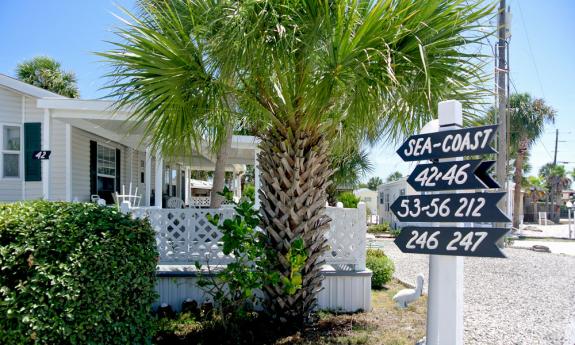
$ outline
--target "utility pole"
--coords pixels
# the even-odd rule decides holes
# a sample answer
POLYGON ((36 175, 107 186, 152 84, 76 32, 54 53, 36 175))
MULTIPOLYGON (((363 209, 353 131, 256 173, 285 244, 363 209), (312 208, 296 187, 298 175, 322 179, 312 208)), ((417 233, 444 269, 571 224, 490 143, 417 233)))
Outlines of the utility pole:
MULTIPOLYGON (((551 219, 554 223, 555 221, 555 214, 556 194, 556 188, 558 183, 557 179, 559 178, 556 176, 551 176, 552 184, 550 200, 551 198, 551 219)), ((556 130, 555 146, 554 153, 553 167, 554 169, 557 165, 557 160, 558 140, 558 136, 559 132, 557 128, 556 130)))
MULTIPOLYGON (((496 76, 497 74, 497 96, 498 114, 497 118, 498 128, 498 151, 496 169, 496 173, 497 179, 501 187, 507 192, 507 174, 508 152, 507 141, 508 143, 508 121, 506 112, 507 104, 507 85, 508 65, 506 60, 507 56, 507 36, 506 13, 506 0, 499 0, 498 28, 497 60, 496 76)), ((509 214, 508 212, 507 195, 500 202, 499 206, 505 214, 509 214)))
POLYGON ((559 131, 560 130, 556 129, 555 147, 554 153, 554 157, 553 166, 556 166, 557 162, 557 158, 558 142, 558 137, 559 131))

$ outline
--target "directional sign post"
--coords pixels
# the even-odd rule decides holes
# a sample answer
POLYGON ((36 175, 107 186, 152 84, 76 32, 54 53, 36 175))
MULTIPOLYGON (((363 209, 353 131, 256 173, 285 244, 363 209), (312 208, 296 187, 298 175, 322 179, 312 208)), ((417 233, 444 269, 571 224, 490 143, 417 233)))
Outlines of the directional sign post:
POLYGON ((407 253, 420 253, 459 256, 493 257, 504 258, 505 256, 501 250, 497 247, 496 243, 498 239, 505 235, 508 229, 502 228, 472 228, 450 227, 405 227, 394 241, 397 246, 407 253))
POLYGON ((398 197, 390 207, 392 211, 401 222, 510 222, 509 218, 496 206, 497 202, 504 196, 505 192, 496 192, 494 193, 460 193, 404 196, 398 197))
POLYGON ((497 125, 489 125, 491 126, 476 127, 452 130, 445 130, 438 132, 426 134, 422 134, 410 136, 397 151, 404 161, 414 161, 430 159, 461 157, 468 155, 488 154, 497 152, 489 145, 494 136, 497 125))
POLYGON ((411 136, 397 151, 404 161, 432 160, 432 163, 418 165, 407 179, 407 183, 420 192, 453 191, 420 195, 401 196, 394 201, 390 208, 400 222, 427 222, 431 225, 404 227, 394 243, 405 253, 430 254, 429 265, 429 289, 426 345, 462 345, 463 338, 463 256, 504 258, 505 256, 495 243, 509 231, 504 228, 478 227, 464 227, 462 223, 510 222, 509 218, 497 207, 497 202, 505 196, 504 192, 476 191, 483 189, 500 188, 488 172, 495 162, 478 160, 463 160, 463 156, 469 156, 496 153, 490 145, 496 131, 497 125, 461 129, 462 115, 461 103, 454 101, 439 102, 439 131, 411 136), (469 191, 461 194, 462 189, 469 191))
POLYGON ((488 174, 488 170, 494 165, 495 161, 468 160, 466 161, 458 161, 429 164, 418 164, 407 179, 407 183, 417 191, 455 190, 470 189, 499 188, 499 184, 488 174))

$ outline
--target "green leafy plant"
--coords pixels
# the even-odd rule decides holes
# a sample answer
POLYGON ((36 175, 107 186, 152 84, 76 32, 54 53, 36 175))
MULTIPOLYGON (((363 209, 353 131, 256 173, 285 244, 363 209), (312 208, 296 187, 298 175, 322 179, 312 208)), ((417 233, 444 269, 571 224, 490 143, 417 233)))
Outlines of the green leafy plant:
POLYGON ((368 226, 367 231, 369 233, 375 234, 386 233, 391 233, 393 230, 389 222, 384 222, 381 224, 372 225, 368 226))
POLYGON ((357 206, 360 200, 360 198, 350 192, 344 192, 339 194, 337 199, 338 201, 343 203, 344 208, 357 208, 357 206))
POLYGON ((255 194, 256 192, 255 187, 252 183, 245 185, 242 194, 243 192, 243 197, 247 198, 249 200, 253 203, 255 202, 255 194))
POLYGON ((372 288, 378 289, 383 288, 384 285, 390 281, 392 277, 395 270, 395 267, 392 261, 385 254, 382 250, 376 249, 368 249, 367 252, 366 262, 366 266, 372 271, 372 279, 371 277, 372 288))
MULTIPOLYGON (((287 256, 290 266, 290 273, 288 277, 280 275, 279 272, 271 270, 272 263, 276 256, 266 245, 267 241, 266 234, 258 229, 260 222, 259 213, 254 208, 254 203, 245 197, 241 202, 235 204, 235 217, 222 220, 218 214, 207 216, 209 222, 217 226, 222 233, 223 253, 233 257, 233 262, 229 263, 225 268, 212 274, 213 270, 208 262, 207 268, 210 274, 200 279, 198 284, 213 298, 220 317, 225 328, 232 331, 233 321, 247 317, 255 305, 262 302, 259 292, 265 284, 280 285, 282 290, 289 295, 295 294, 302 286, 302 271, 307 258, 303 239, 297 238, 293 241, 290 251, 287 256)), ((224 188, 221 194, 231 201, 231 196, 228 189, 224 188)), ((201 264, 196 261, 196 268, 201 269, 201 264)))
POLYGON ((132 219, 113 208, 101 207, 94 204, 37 201, 0 205, 0 344, 145 344, 151 341, 153 318, 151 314, 151 305, 156 298, 155 287, 155 272, 158 254, 156 248, 154 232, 147 221, 132 219))

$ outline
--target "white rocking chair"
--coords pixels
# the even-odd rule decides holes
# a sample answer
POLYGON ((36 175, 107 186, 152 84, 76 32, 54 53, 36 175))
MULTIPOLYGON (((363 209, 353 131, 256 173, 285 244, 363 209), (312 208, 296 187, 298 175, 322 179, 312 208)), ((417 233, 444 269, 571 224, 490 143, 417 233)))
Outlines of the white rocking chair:
POLYGON ((181 199, 177 197, 171 197, 167 200, 166 205, 166 207, 171 209, 182 208, 184 207, 184 201, 181 199))

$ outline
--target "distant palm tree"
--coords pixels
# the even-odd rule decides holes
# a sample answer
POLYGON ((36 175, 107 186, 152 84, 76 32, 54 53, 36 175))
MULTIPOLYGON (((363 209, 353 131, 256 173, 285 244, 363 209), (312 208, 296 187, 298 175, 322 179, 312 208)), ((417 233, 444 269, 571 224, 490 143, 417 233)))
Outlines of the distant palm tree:
POLYGON ((379 185, 383 184, 384 182, 380 177, 376 176, 377 177, 372 177, 368 180, 367 185, 370 190, 376 191, 379 185))
POLYGON ((441 0, 415 1, 345 0, 279 1, 146 0, 142 15, 130 15, 125 28, 119 30, 115 50, 103 54, 117 69, 111 73, 119 90, 116 94, 124 104, 136 103, 136 118, 155 124, 147 127, 158 143, 186 138, 197 128, 211 128, 215 111, 231 108, 221 101, 232 99, 241 111, 223 112, 232 116, 244 115, 249 123, 262 122, 257 136, 261 139, 259 161, 261 175, 260 212, 269 247, 278 257, 272 268, 287 280, 292 272, 289 256, 293 242, 303 240, 308 257, 302 272, 302 288, 289 294, 282 283, 264 287, 268 311, 280 320, 305 320, 314 308, 321 285, 322 254, 327 250, 325 234, 331 220, 325 214, 327 191, 333 171, 330 157, 331 147, 338 137, 399 139, 416 131, 435 116, 438 101, 445 99, 463 100, 466 109, 472 109, 485 99, 482 55, 471 51, 472 46, 489 35, 480 23, 492 14, 493 7, 481 1, 441 0), (140 90, 142 97, 131 97, 140 90))
POLYGON ((359 184, 361 179, 367 174, 373 171, 373 165, 369 159, 367 151, 359 148, 359 145, 354 145, 347 147, 342 146, 342 144, 335 144, 329 155, 330 159, 330 167, 334 171, 330 178, 331 184, 327 190, 329 203, 332 204, 336 201, 338 191, 338 187, 347 186, 354 188, 359 184))
POLYGON ((44 56, 39 56, 18 64, 16 68, 16 75, 19 80, 24 82, 67 97, 74 98, 79 98, 80 94, 77 85, 77 81, 74 73, 65 71, 61 68, 61 64, 52 58, 44 56))
POLYGON ((523 181, 524 164, 529 154, 529 150, 533 144, 542 135, 546 123, 554 123, 556 111, 545 103, 544 99, 534 99, 527 93, 520 94, 512 94, 509 99, 510 117, 510 134, 511 152, 514 159, 514 183, 515 181, 514 194, 513 227, 517 228, 520 222, 521 204, 521 189, 523 181))
POLYGON ((539 175, 545 180, 547 189, 549 194, 548 194, 553 204, 551 211, 551 219, 557 223, 559 215, 556 209, 558 208, 561 201, 563 189, 569 189, 573 181, 568 176, 565 166, 551 163, 548 163, 540 168, 539 175))
POLYGON ((391 174, 386 178, 386 182, 391 182, 396 181, 402 178, 403 176, 401 172, 397 171, 395 171, 395 172, 391 174))
POLYGON ((525 196, 530 198, 531 202, 533 205, 533 213, 534 217, 537 217, 538 211, 538 202, 544 198, 546 194, 545 183, 540 177, 536 176, 529 176, 523 179, 522 187, 525 191, 525 196))

